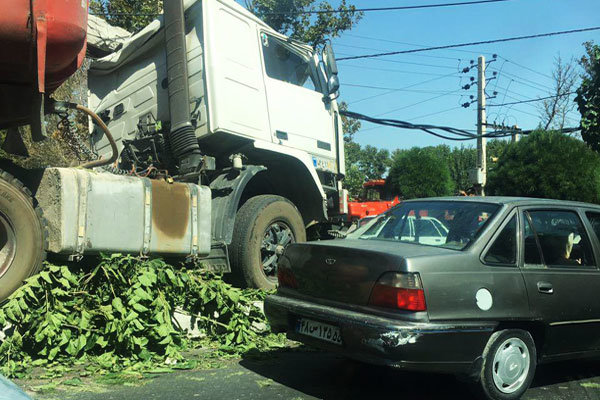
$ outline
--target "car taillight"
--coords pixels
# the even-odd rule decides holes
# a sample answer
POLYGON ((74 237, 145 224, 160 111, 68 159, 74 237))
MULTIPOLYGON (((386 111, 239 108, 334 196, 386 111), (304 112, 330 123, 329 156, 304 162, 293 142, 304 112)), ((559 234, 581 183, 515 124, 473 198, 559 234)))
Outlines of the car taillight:
POLYGON ((412 311, 427 311, 424 292, 419 275, 416 273, 401 273, 389 272, 382 275, 373 287, 369 301, 369 305, 412 311))
POLYGON ((285 288, 298 289, 298 284, 296 278, 293 272, 290 268, 283 266, 280 264, 277 271, 277 275, 279 286, 285 288))

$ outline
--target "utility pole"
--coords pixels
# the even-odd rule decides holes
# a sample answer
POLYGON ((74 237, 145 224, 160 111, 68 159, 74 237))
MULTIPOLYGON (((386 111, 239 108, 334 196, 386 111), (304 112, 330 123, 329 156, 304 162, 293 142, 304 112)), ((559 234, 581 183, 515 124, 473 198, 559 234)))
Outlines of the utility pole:
POLYGON ((519 131, 520 129, 517 124, 513 127, 513 131, 511 135, 511 142, 513 142, 514 143, 519 141, 520 140, 520 136, 519 131))
POLYGON ((477 102, 478 106, 477 113, 477 130, 478 134, 477 145, 477 161, 476 182, 477 194, 482 196, 486 195, 484 189, 486 182, 487 171, 486 160, 486 138, 482 136, 486 135, 486 95, 485 91, 486 83, 485 71, 486 67, 485 56, 478 56, 478 93, 477 102))

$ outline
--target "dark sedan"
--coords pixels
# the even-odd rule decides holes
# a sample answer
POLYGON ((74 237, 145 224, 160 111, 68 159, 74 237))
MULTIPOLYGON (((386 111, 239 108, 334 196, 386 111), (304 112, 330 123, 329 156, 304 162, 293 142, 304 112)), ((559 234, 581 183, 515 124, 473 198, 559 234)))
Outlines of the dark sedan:
POLYGON ((286 249, 278 268, 279 289, 265 301, 265 310, 274 331, 285 331, 293 339, 363 361, 413 370, 447 372, 473 377, 483 394, 492 399, 517 399, 523 394, 531 382, 538 362, 600 355, 600 274, 597 261, 600 256, 600 207, 590 204, 540 199, 483 197, 479 198, 442 198, 406 201, 349 235, 345 240, 293 244, 286 249))

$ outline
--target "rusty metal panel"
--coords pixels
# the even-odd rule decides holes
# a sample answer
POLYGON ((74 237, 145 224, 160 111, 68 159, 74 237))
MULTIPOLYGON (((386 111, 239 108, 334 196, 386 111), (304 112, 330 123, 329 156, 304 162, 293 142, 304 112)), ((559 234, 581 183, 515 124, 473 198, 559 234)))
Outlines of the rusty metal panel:
POLYGON ((56 253, 74 255, 118 252, 135 254, 182 255, 207 255, 210 251, 211 194, 209 188, 192 184, 175 183, 68 168, 50 168, 45 171, 37 196, 49 225, 49 251, 56 253))

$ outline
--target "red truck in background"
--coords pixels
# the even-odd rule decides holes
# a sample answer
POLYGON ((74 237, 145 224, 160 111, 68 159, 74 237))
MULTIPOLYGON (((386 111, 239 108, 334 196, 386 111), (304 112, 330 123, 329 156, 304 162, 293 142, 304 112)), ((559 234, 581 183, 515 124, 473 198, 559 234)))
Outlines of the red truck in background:
POLYGON ((376 180, 369 180, 363 184, 363 190, 359 198, 355 201, 348 201, 348 218, 349 222, 353 222, 369 216, 373 216, 378 215, 386 211, 400 202, 398 195, 393 197, 386 189, 384 179, 378 179, 376 180))

